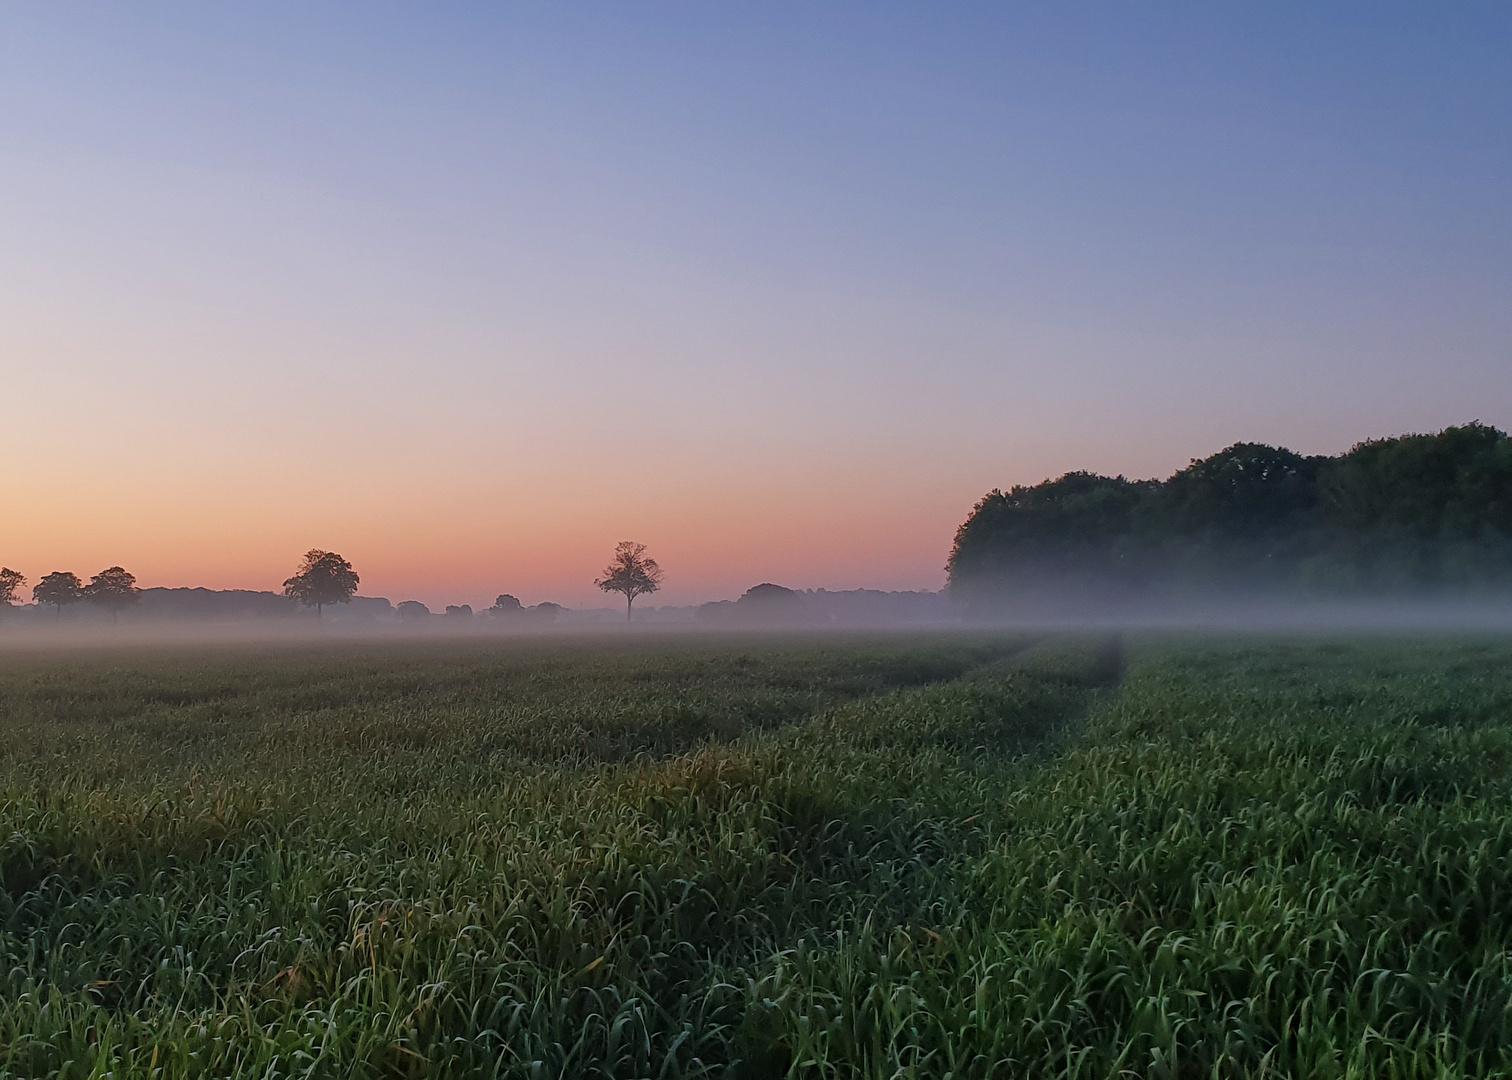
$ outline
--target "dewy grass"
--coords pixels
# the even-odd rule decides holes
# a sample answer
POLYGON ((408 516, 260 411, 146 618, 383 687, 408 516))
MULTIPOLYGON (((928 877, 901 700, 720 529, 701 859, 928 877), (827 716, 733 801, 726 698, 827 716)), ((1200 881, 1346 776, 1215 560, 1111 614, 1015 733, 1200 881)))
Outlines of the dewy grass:
POLYGON ((1500 640, 1028 641, 999 635, 334 646, 0 659, 0 886, 0 1074, 73 1077, 688 1076, 1484 1076, 1512 1070, 1512 862, 1512 643, 1500 640))

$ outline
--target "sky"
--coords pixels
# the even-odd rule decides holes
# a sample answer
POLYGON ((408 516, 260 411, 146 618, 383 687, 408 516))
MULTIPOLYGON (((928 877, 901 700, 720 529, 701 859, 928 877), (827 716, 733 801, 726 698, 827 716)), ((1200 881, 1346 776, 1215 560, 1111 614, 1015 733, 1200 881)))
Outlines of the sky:
POLYGON ((1080 469, 1158 477, 1241 439, 1334 454, 1362 439, 1476 420, 1512 425, 1512 4, 264 3, 6 5, 0 22, 0 562, 29 575, 126 565, 143 585, 277 588, 313 546, 351 559, 369 596, 486 606, 499 592, 575 605, 613 604, 591 585, 618 540, 644 541, 667 573, 659 604, 729 598, 763 580, 798 588, 939 589, 953 532, 984 492, 1080 469))

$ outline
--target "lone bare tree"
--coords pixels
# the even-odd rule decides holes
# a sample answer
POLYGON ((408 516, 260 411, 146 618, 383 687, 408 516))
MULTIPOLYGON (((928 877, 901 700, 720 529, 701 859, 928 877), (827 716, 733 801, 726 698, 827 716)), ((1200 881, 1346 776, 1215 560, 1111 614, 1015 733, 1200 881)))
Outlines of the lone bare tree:
POLYGON ((283 593, 306 607, 316 607, 318 618, 323 617, 323 607, 329 604, 348 603, 355 593, 360 579, 350 563, 337 553, 313 549, 306 553, 297 573, 283 583, 283 593))
POLYGON ((646 545, 625 540, 617 545, 613 559, 603 572, 603 576, 594 583, 605 592, 621 592, 627 597, 627 622, 632 619, 633 602, 636 597, 658 591, 664 573, 655 560, 645 556, 646 545))
POLYGON ((80 601, 83 597, 83 585, 78 576, 71 572, 56 571, 45 575, 32 590, 33 600, 39 604, 52 604, 55 608, 55 618, 60 619, 62 607, 80 601))
POLYGON ((113 623, 117 622, 120 609, 140 600, 140 590, 136 587, 134 575, 117 566, 105 569, 92 577, 90 583, 81 590, 83 598, 110 611, 113 623))
POLYGON ((0 609, 11 606, 18 598, 19 591, 26 585, 26 578, 21 573, 10 568, 0 568, 0 609))

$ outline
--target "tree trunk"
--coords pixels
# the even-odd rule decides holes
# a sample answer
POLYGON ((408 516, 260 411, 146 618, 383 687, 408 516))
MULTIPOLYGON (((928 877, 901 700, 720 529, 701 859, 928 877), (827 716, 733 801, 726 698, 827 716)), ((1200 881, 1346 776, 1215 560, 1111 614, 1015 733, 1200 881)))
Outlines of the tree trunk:
POLYGON ((633 621, 632 609, 633 605, 633 595, 627 592, 627 624, 633 621))

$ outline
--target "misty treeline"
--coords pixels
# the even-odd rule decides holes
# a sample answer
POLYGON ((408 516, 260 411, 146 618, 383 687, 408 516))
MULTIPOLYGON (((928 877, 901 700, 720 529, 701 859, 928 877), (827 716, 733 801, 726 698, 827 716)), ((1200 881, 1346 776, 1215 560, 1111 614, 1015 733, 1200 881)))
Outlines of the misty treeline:
MULTIPOLYGON (((63 608, 79 602, 88 602, 108 611, 114 621, 120 610, 138 601, 142 591, 136 587, 136 577, 118 565, 98 572, 86 585, 74 572, 56 571, 43 576, 32 589, 33 601, 41 606, 52 606, 60 616, 63 608)), ((4 566, 0 571, 0 608, 11 606, 19 600, 28 580, 22 573, 4 566)))
MULTIPOLYGON (((150 608, 157 617, 212 616, 239 618, 287 614, 301 608, 314 611, 316 618, 323 618, 326 607, 360 605, 363 619, 397 618, 402 621, 427 620, 435 614, 424 604, 410 599, 393 606, 387 599, 356 596, 361 579, 351 562, 338 553, 311 548, 278 593, 243 590, 218 591, 201 588, 138 588, 135 576, 119 566, 107 568, 85 583, 71 571, 54 571, 42 577, 31 589, 31 598, 38 609, 51 609, 53 619, 60 619, 65 609, 86 602, 109 612, 114 622, 122 609, 133 606, 150 608)), ((629 602, 658 588, 663 572, 640 543, 621 542, 603 579, 594 582, 605 591, 623 593, 629 602)), ((527 607, 514 595, 500 593, 492 606, 476 614, 504 624, 536 625, 555 622, 565 608, 550 601, 527 607)), ((23 602, 28 581, 24 573, 0 566, 0 612, 23 602)), ((476 615, 470 605, 447 605, 443 616, 447 621, 470 620, 476 615)))
MULTIPOLYGON (((137 587, 135 575, 115 565, 94 575, 87 585, 71 571, 54 571, 42 577, 32 589, 32 600, 40 607, 50 607, 59 618, 64 608, 80 602, 90 602, 109 611, 114 620, 123 608, 139 604, 146 590, 137 587)), ((336 553, 313 549, 307 552, 295 574, 284 582, 282 596, 302 606, 316 608, 317 616, 326 605, 350 602, 361 580, 349 562, 336 553)), ((18 601, 27 582, 26 576, 6 566, 0 569, 0 606, 9 607, 18 601)))
POLYGON ((893 592, 865 589, 830 591, 825 589, 797 590, 767 582, 752 587, 736 600, 723 600, 701 604, 696 613, 697 622, 708 626, 819 627, 860 628, 895 626, 924 626, 948 622, 951 617, 944 594, 931 591, 893 592))
POLYGON ((1476 422, 1440 431, 1365 441, 1339 456, 1304 456, 1280 447, 1242 442, 1192 464, 1165 480, 1135 480, 1076 471, 1035 485, 992 491, 980 501, 957 532, 947 565, 951 598, 971 604, 1093 609, 1132 603, 1224 597, 1331 599, 1463 595, 1512 587, 1512 441, 1504 431, 1476 422))

